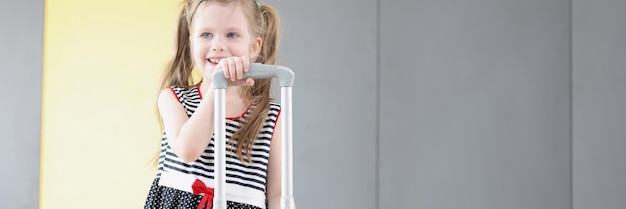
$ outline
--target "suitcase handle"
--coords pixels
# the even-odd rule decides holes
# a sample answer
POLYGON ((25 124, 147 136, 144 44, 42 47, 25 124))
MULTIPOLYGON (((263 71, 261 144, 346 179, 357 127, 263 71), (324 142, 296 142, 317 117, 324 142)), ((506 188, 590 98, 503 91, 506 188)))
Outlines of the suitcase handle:
MULTIPOLYGON (((289 68, 281 66, 256 63, 251 63, 249 71, 243 74, 244 78, 272 78, 276 77, 279 81, 281 88, 281 122, 282 126, 281 131, 281 203, 281 209, 291 209, 295 208, 293 193, 293 161, 292 130, 291 126, 292 122, 292 90, 294 79, 294 73, 289 68)), ((228 79, 225 78, 223 68, 212 74, 212 83, 215 93, 214 117, 215 153, 215 183, 213 209, 226 209, 226 195, 225 191, 226 181, 226 154, 225 97, 225 93, 228 79)))
MULTIPOLYGON (((294 73, 288 68, 283 66, 262 64, 258 63, 250 63, 250 68, 248 72, 244 73, 243 77, 246 78, 250 77, 255 79, 260 78, 272 78, 276 77, 279 81, 280 87, 292 87, 294 80, 294 73)), ((215 71, 212 75, 212 84, 214 89, 226 89, 228 79, 224 75, 223 69, 215 71)))

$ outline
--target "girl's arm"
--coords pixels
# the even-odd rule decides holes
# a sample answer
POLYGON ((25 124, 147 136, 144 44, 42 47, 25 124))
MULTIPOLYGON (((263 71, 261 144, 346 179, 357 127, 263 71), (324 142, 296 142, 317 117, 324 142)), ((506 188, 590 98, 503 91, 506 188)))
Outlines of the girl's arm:
POLYGON ((171 148, 178 157, 187 162, 191 162, 197 160, 208 145, 213 134, 213 122, 214 114, 213 110, 214 102, 213 90, 209 89, 205 94, 197 109, 191 117, 188 117, 183 107, 174 93, 169 88, 164 90, 159 94, 158 103, 158 108, 163 121, 164 128, 171 148))
MULTIPOLYGON (((184 109, 181 105, 177 98, 170 89, 166 89, 161 92, 158 99, 158 108, 161 115, 170 146, 176 155, 183 160, 187 162, 192 162, 199 158, 205 149, 209 144, 214 132, 213 128, 214 120, 214 91, 212 87, 208 87, 208 90, 202 90, 205 94, 194 114, 190 117, 187 116, 184 109)), ((244 85, 251 86, 255 84, 252 78, 243 79, 243 73, 248 71, 249 67, 249 60, 244 57, 228 57, 220 60, 217 68, 223 68, 225 77, 233 81, 233 85, 244 85)))

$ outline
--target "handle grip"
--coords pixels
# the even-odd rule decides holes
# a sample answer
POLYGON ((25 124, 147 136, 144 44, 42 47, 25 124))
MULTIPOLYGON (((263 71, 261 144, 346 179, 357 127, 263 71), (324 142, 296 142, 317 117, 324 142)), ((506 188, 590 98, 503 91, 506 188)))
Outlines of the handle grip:
MULTIPOLYGON (((243 74, 244 79, 250 77, 255 79, 260 78, 277 78, 281 87, 292 87, 294 80, 294 74, 292 70, 288 68, 283 66, 262 64, 258 63, 250 63, 249 71, 243 74)), ((224 75, 224 69, 219 69, 212 74, 212 85, 214 89, 226 89, 228 80, 224 75)))

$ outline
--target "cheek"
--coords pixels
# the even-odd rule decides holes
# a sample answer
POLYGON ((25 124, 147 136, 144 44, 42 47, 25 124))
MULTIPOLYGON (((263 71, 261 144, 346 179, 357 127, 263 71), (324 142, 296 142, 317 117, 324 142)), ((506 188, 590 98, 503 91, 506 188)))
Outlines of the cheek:
POLYGON ((193 55, 194 59, 194 61, 201 61, 199 60, 195 60, 196 59, 204 59, 205 55, 206 55, 207 47, 200 43, 192 42, 190 48, 191 46, 192 57, 193 55))
POLYGON ((193 55, 201 56, 205 56, 206 52, 208 48, 205 44, 197 42, 193 42, 191 46, 191 51, 195 54, 193 55))
POLYGON ((204 71, 208 70, 207 69, 206 62, 206 57, 208 49, 208 45, 207 47, 206 44, 197 43, 193 43, 192 41, 191 49, 190 49, 192 53, 192 57, 194 64, 203 74, 208 73, 204 71))
POLYGON ((242 56, 249 56, 250 50, 251 52, 251 48, 249 44, 250 43, 241 43, 236 46, 233 51, 233 55, 241 57, 242 56))

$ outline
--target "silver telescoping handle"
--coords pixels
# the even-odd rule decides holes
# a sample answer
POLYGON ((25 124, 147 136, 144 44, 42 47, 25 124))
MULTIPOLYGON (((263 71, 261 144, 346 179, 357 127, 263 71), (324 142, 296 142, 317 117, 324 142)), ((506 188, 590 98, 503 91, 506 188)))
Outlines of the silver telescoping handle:
MULTIPOLYGON (((293 71, 286 67, 274 65, 261 64, 257 63, 251 63, 249 67, 249 71, 244 73, 243 77, 246 78, 250 77, 253 78, 277 78, 281 87, 292 87, 294 80, 294 75, 293 71)), ((214 89, 226 89, 227 85, 228 79, 224 77, 223 70, 220 69, 212 74, 212 84, 214 89)))
MULTIPOLYGON (((249 71, 243 74, 243 78, 277 78, 281 87, 281 140, 282 142, 281 151, 281 209, 290 209, 295 208, 293 193, 293 181, 292 126, 292 88, 294 80, 294 73, 289 68, 281 66, 255 63, 251 63, 249 71)), ((224 70, 218 70, 212 74, 212 85, 215 90, 214 120, 215 144, 215 178, 214 209, 226 209, 225 180, 226 182, 225 168, 226 162, 226 153, 225 106, 225 93, 228 83, 228 79, 224 77, 224 70)))

